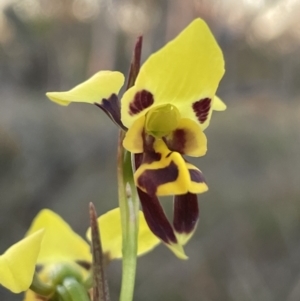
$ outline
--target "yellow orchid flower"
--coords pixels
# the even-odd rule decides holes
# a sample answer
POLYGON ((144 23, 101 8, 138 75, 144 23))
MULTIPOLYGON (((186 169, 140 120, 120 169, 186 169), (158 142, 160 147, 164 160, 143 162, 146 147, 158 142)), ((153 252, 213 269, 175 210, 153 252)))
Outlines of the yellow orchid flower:
MULTIPOLYGON (((124 147, 132 153, 143 153, 147 152, 160 153, 154 146, 161 145, 161 141, 154 144, 155 140, 163 140, 170 151, 191 156, 203 156, 207 149, 207 142, 203 130, 208 126, 213 110, 223 110, 227 107, 215 94, 219 83, 224 73, 224 62, 222 52, 205 22, 199 18, 192 22, 174 39, 148 58, 141 68, 133 86, 126 91, 119 102, 117 95, 124 82, 124 76, 118 71, 100 71, 88 80, 68 91, 62 92, 50 92, 46 94, 52 101, 66 106, 72 102, 84 102, 98 105, 118 124, 124 129, 128 129, 124 142, 124 147)), ((185 190, 181 189, 180 194, 194 192, 188 188, 193 186, 191 178, 187 176, 185 180, 190 180, 190 185, 181 185, 180 180, 173 181, 169 186, 173 188, 177 185, 185 186, 185 190)), ((156 195, 174 195, 173 189, 156 189, 156 195)), ((156 156, 155 165, 157 169, 166 167, 166 162, 156 156)), ((138 181, 136 181, 137 186, 143 190, 138 181)))
POLYGON ((15 293, 19 293, 28 289, 32 282, 33 276, 35 271, 35 267, 41 244, 43 237, 44 231, 40 230, 23 239, 10 247, 4 254, 0 256, 0 284, 15 293))
MULTIPOLYGON (((43 280, 50 284, 54 279, 54 274, 59 272, 60 266, 65 266, 67 263, 68 268, 78 273, 79 277, 84 278, 87 274, 84 268, 82 270, 80 266, 86 267, 91 265, 92 261, 89 243, 82 238, 72 230, 70 226, 58 215, 49 209, 43 209, 36 217, 33 221, 27 233, 25 238, 12 246, 0 257, 0 284, 15 293, 19 293, 28 289, 32 282, 36 265, 43 267, 41 275, 43 280)), ((120 209, 116 208, 99 217, 98 221, 103 248, 103 252, 108 260, 118 259, 122 257, 122 238, 120 215, 120 209)), ((150 251, 160 243, 159 239, 152 233, 148 227, 142 212, 140 210, 139 215, 138 256, 150 251)), ((35 294, 30 291, 26 294, 26 301, 35 300, 35 294)))
POLYGON ((151 230, 178 255, 178 251, 188 240, 194 232, 198 218, 197 194, 204 192, 208 189, 201 171, 184 159, 183 155, 198 157, 205 155, 207 148, 207 139, 203 132, 210 123, 213 110, 220 111, 226 110, 226 106, 216 94, 219 83, 224 73, 224 61, 222 52, 208 27, 202 19, 195 19, 175 38, 149 57, 141 67, 133 84, 119 100, 118 95, 124 81, 124 77, 119 71, 101 71, 83 83, 68 91, 62 92, 52 92, 45 94, 54 102, 65 105, 74 102, 83 102, 97 105, 117 124, 127 132, 123 144, 124 148, 135 154, 135 182, 146 219, 151 230), (173 226, 169 223, 156 197, 174 194, 174 215, 173 226))

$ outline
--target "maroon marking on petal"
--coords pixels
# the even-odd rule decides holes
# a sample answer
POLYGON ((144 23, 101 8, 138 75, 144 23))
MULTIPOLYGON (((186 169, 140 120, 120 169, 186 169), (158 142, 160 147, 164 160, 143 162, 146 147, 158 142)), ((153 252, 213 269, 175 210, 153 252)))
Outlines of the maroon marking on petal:
POLYGON ((192 106, 197 118, 201 124, 205 122, 207 119, 211 105, 211 99, 209 98, 205 98, 198 101, 194 102, 192 106))
POLYGON ((116 94, 112 94, 108 99, 102 99, 101 103, 95 103, 95 105, 102 109, 107 115, 108 117, 125 131, 127 131, 127 129, 123 124, 121 120, 120 103, 118 96, 116 94))
POLYGON ((199 218, 199 209, 198 207, 197 194, 188 193, 187 194, 175 196, 174 201, 174 210, 173 223, 175 230, 179 233, 191 233, 195 228, 197 222, 199 218))
POLYGON ((140 154, 136 154, 134 155, 135 171, 139 168, 142 163, 143 155, 141 152, 140 154))
POLYGON ((165 142, 170 150, 173 151, 179 152, 180 154, 184 154, 184 152, 186 141, 186 134, 184 129, 176 129, 173 133, 171 139, 164 139, 165 142))
POLYGON ((143 90, 136 93, 132 102, 130 103, 129 108, 129 112, 128 112, 131 116, 139 113, 145 109, 149 107, 154 103, 154 99, 152 93, 146 90, 143 90))
POLYGON ((177 165, 172 161, 171 162, 168 166, 160 169, 150 170, 152 169, 145 170, 142 174, 138 179, 138 185, 146 190, 149 195, 155 195, 158 186, 171 182, 173 182, 178 178, 179 172, 177 165))
POLYGON ((206 183, 203 173, 198 170, 193 169, 189 169, 189 170, 191 181, 198 183, 206 183))
POLYGON ((148 153, 144 153, 143 159, 143 163, 151 164, 152 163, 156 161, 160 161, 161 159, 161 154, 156 152, 146 152, 148 153))
POLYGON ((164 211, 160 204, 158 199, 155 195, 151 196, 141 190, 137 188, 138 193, 141 203, 146 221, 151 231, 159 238, 163 241, 168 244, 173 243, 178 243, 172 227, 166 216, 164 211))

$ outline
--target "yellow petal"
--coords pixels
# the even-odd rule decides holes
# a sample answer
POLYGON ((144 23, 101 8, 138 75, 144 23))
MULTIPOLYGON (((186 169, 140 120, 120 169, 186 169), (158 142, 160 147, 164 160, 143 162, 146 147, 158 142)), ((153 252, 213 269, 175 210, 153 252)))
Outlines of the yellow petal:
MULTIPOLYGON (((100 231, 103 253, 108 255, 110 260, 122 258, 122 233, 121 222, 120 209, 116 208, 99 217, 98 220, 100 231)), ((145 220, 143 212, 139 211, 139 222, 138 245, 138 251, 137 255, 139 256, 151 250, 161 242, 150 230, 145 220)), ((87 238, 91 240, 90 227, 87 232, 87 238)))
POLYGON ((40 229, 44 228, 45 230, 44 238, 42 243, 40 253, 38 257, 38 263, 42 264, 46 263, 62 261, 70 261, 81 260, 90 262, 91 260, 90 248, 87 242, 74 232, 71 228, 59 215, 48 209, 43 209, 34 219, 30 228, 27 233, 27 236, 40 229))
POLYGON ((44 230, 40 230, 23 239, 9 248, 0 258, 0 283, 5 287, 15 293, 19 293, 28 289, 32 282, 33 276, 35 271, 35 267, 40 249, 44 233, 44 230))
POLYGON ((140 118, 136 120, 132 126, 133 127, 130 127, 126 133, 123 143, 124 148, 133 153, 141 153, 144 151, 143 142, 143 135, 145 120, 145 116, 141 116, 140 118))
POLYGON ((175 131, 171 132, 170 134, 165 137, 168 148, 179 153, 187 155, 196 157, 205 155, 207 148, 207 140, 205 135, 198 124, 190 119, 185 118, 180 120, 178 125, 175 131))
POLYGON ((131 127, 134 121, 142 115, 145 115, 149 110, 158 105, 169 104, 176 106, 179 111, 182 118, 189 118, 199 123, 204 130, 208 125, 211 113, 211 103, 206 104, 204 114, 201 113, 202 106, 197 104, 206 98, 212 101, 220 81, 224 73, 224 62, 222 52, 205 22, 200 19, 196 19, 177 36, 177 37, 155 53, 151 55, 141 68, 139 74, 133 87, 126 91, 121 101, 121 118, 123 123, 127 128, 131 127), (141 97, 136 97, 139 93, 143 93, 141 97))
POLYGON ((124 82, 124 77, 122 73, 115 71, 100 71, 84 82, 76 86, 72 89, 68 91, 60 92, 49 92, 45 95, 51 100, 61 105, 67 106, 72 102, 81 102, 93 104, 97 103, 101 105, 102 99, 107 99, 113 94, 118 94, 120 89, 124 82))

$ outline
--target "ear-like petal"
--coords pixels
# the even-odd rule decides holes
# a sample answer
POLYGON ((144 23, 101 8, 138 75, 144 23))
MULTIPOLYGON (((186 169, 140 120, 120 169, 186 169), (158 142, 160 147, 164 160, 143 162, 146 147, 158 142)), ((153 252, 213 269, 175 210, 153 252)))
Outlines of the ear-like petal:
MULTIPOLYGON (((122 258, 122 233, 121 222, 120 209, 116 208, 99 217, 98 221, 100 232, 103 253, 107 255, 110 260, 122 258)), ((159 244, 160 240, 151 232, 145 220, 143 212, 139 211, 139 223, 138 244, 138 248, 137 255, 139 256, 145 253, 150 251, 159 244)), ((87 237, 89 241, 91 239, 90 235, 90 227, 87 232, 87 237)))
POLYGON ((15 293, 19 293, 28 289, 32 282, 33 277, 37 260, 41 245, 44 233, 43 229, 33 233, 29 236, 23 239, 9 248, 0 258, 0 284, 7 288, 15 293))
POLYGON ((205 155, 207 148, 207 140, 205 135, 197 123, 189 119, 185 118, 179 121, 177 128, 164 138, 169 149, 186 155, 193 156, 197 157, 205 155))
POLYGON ((124 148, 133 153, 144 153, 143 135, 145 120, 145 116, 141 116, 140 118, 136 120, 126 133, 123 143, 124 148))
POLYGON ((45 229, 45 233, 37 263, 41 264, 62 261, 85 261, 90 262, 91 260, 90 248, 87 242, 74 232, 71 228, 59 215, 48 209, 43 209, 34 219, 30 228, 27 233, 27 236, 38 230, 43 228, 45 229))
POLYGON ((60 92, 49 92, 45 95, 51 100, 61 105, 67 106, 72 102, 81 102, 93 104, 101 104, 104 99, 108 99, 114 94, 118 94, 124 82, 124 77, 122 73, 115 71, 100 71, 84 82, 76 86, 72 89, 68 91, 60 92))
POLYGON ((211 103, 224 72, 224 62, 222 52, 205 22, 200 19, 196 19, 180 33, 177 37, 155 53, 151 55, 141 68, 134 86, 125 93, 121 101, 121 116, 123 124, 129 129, 134 121, 142 115, 144 115, 152 108, 157 105, 170 104, 176 106, 180 113, 182 118, 189 118, 199 123, 202 129, 205 129, 208 125, 212 110, 211 103))

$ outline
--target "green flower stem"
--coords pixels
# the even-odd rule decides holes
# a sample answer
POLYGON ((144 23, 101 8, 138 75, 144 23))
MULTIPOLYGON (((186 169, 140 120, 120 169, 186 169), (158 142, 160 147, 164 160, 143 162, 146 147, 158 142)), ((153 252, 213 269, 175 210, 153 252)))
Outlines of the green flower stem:
POLYGON ((131 161, 131 154, 123 148, 122 144, 125 133, 120 130, 118 152, 118 185, 119 203, 121 214, 123 244, 122 279, 120 301, 132 301, 133 297, 137 260, 137 246, 138 224, 138 213, 139 203, 136 190, 134 183, 131 161))

